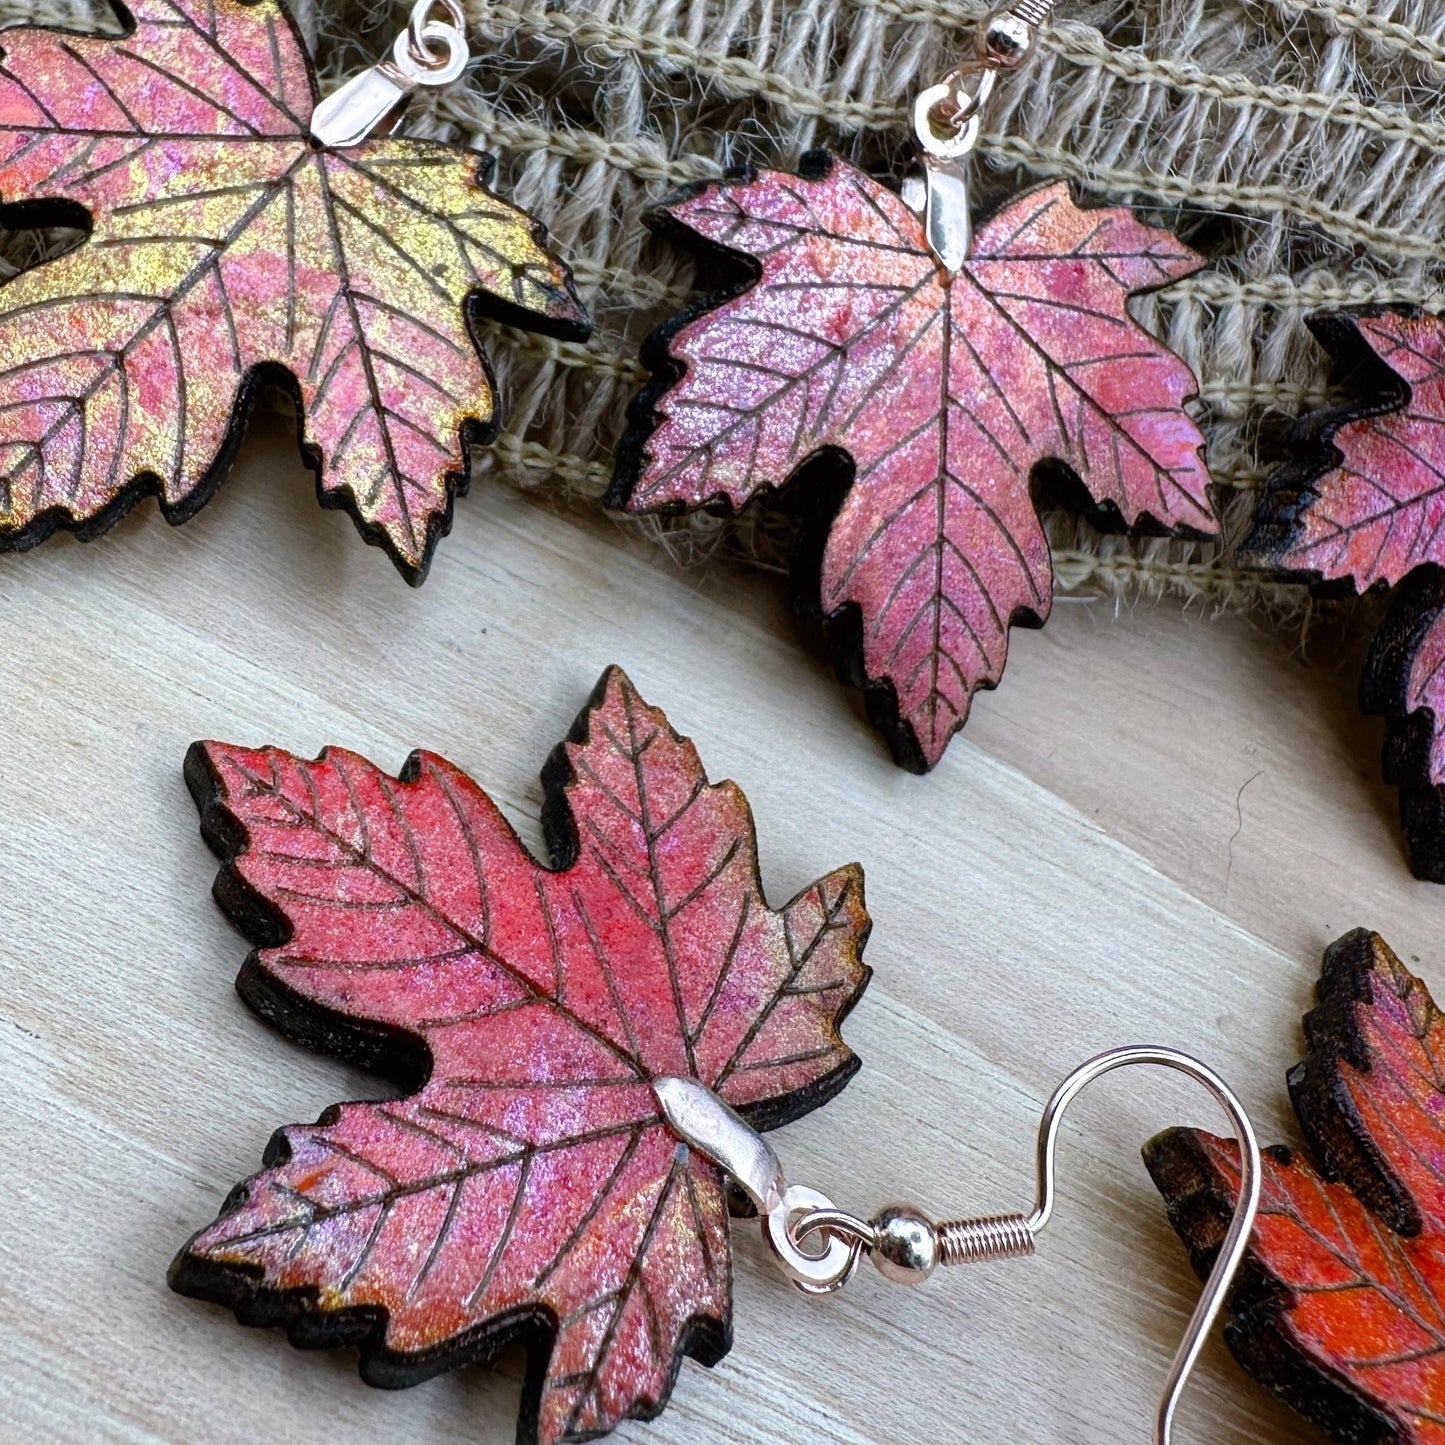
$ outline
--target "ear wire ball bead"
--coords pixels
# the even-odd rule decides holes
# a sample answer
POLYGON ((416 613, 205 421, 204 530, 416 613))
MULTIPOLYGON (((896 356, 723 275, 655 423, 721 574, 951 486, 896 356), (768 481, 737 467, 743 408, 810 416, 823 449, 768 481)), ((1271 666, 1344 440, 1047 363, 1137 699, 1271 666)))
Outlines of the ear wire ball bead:
POLYGON ((875 1234, 871 1249, 871 1259, 884 1276, 899 1283, 919 1284, 930 1275, 938 1261, 938 1237, 933 1223, 916 1207, 906 1203, 897 1203, 885 1207, 870 1221, 875 1234))
POLYGON ((1027 21, 1008 11, 1002 11, 989 17, 977 32, 976 46, 978 58, 991 68, 1005 70, 1015 69, 1030 51, 1034 31, 1027 21))

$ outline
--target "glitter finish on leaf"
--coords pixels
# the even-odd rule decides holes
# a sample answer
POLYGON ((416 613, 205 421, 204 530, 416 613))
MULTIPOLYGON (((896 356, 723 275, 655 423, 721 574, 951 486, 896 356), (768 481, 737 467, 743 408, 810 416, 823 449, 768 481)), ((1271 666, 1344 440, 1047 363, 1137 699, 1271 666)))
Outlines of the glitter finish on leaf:
MULTIPOLYGON (((1427 991, 1377 935, 1358 929, 1328 949, 1316 1009, 1304 1020, 1309 1055, 1289 1076, 1289 1089, 1313 1158, 1286 1148, 1267 1149, 1261 1208, 1244 1274, 1231 1299, 1226 1339, 1240 1364, 1337 1441, 1400 1445, 1441 1445, 1445 1440, 1445 1021, 1427 991)), ((1222 1240, 1239 1186, 1236 1144, 1190 1128, 1159 1135, 1145 1150, 1146 1162, 1201 1275, 1207 1270, 1222 1240)))
POLYGON ((1439 317, 1396 312, 1317 318, 1311 327, 1336 358, 1338 379, 1359 393, 1359 400, 1304 417, 1293 436, 1294 458, 1270 479, 1241 556, 1259 567, 1309 578, 1331 593, 1398 587, 1389 612, 1370 650, 1360 691, 1362 709, 1386 717, 1385 777, 1400 787, 1400 811, 1414 873, 1430 881, 1445 883, 1445 630, 1441 622, 1445 565, 1445 332, 1439 317))
POLYGON ((367 540, 383 546, 409 581, 420 582, 468 474, 470 448, 495 434, 497 404, 474 326, 485 310, 553 335, 584 334, 587 324, 566 268, 547 250, 538 224, 485 189, 489 158, 428 140, 375 139, 343 151, 315 148, 306 129, 317 94, 314 69, 291 17, 278 0, 140 0, 126 12, 129 33, 119 39, 32 28, 7 29, 0 72, 0 186, 9 224, 89 223, 79 247, 20 274, 0 288, 0 548, 25 549, 64 526, 89 539, 106 530, 145 491, 156 491, 168 521, 185 521, 209 499, 231 461, 262 379, 280 380, 296 395, 299 433, 323 505, 347 507, 367 540))
POLYGON ((661 208, 654 226, 745 276, 653 337, 646 358, 658 379, 635 405, 636 429, 624 447, 610 501, 635 512, 687 510, 717 503, 738 509, 763 492, 800 479, 806 532, 800 551, 803 598, 833 622, 844 680, 867 686, 871 714, 905 764, 921 772, 937 763, 978 688, 996 685, 1004 668, 1010 625, 1042 625, 1052 605, 1052 562, 1030 489, 1075 502, 1080 482, 1096 517, 1107 523, 1214 534, 1199 429, 1183 409, 1197 387, 1188 367, 1128 317, 1127 298, 1194 272, 1203 262, 1169 234, 1140 224, 1126 210, 1079 210, 1061 183, 1023 194, 977 230, 971 259, 951 282, 928 250, 921 221, 893 194, 835 156, 811 156, 800 176, 771 171, 701 188, 661 208))
POLYGON ((297 1344, 361 1344, 363 1377, 384 1386, 411 1384, 521 1338, 531 1349, 521 1438, 545 1443, 586 1439, 663 1408, 684 1353, 713 1364, 730 1346, 730 1252, 723 1182, 712 1163, 686 1149, 663 1121, 649 1081, 660 1074, 697 1077, 761 1128, 792 1120, 833 1096, 858 1068, 837 1027, 868 979, 860 957, 869 927, 858 866, 838 869, 775 913, 762 897, 750 807, 734 784, 709 785, 694 748, 613 669, 544 774, 551 870, 532 860, 490 798, 443 759, 415 753, 397 780, 337 749, 309 763, 280 751, 197 743, 186 764, 207 839, 225 862, 215 892, 229 915, 257 944, 237 983, 252 1008, 299 1040, 381 1070, 415 1091, 394 1102, 344 1104, 275 1136, 262 1171, 235 1191, 219 1219, 185 1246, 171 1270, 175 1289, 230 1305, 244 1323, 285 1324, 297 1344))

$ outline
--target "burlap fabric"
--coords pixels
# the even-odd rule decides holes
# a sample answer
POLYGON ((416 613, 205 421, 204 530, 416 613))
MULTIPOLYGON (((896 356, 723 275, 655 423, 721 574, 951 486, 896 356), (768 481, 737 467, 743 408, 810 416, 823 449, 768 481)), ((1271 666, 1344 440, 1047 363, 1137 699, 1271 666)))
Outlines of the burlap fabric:
MULTIPOLYGON (((1204 252, 1210 267, 1136 308, 1197 371, 1212 472, 1222 488, 1229 536, 1234 538, 1293 415, 1325 399, 1325 360, 1303 324, 1311 311, 1367 303, 1439 304, 1445 268, 1445 5, 1436 0, 1208 0, 1063 0, 1031 66, 999 87, 980 149, 979 188, 985 202, 1042 178, 1066 176, 1088 200, 1132 203, 1204 252)), ((907 101, 966 47, 979 0, 466 0, 480 62, 463 82, 414 103, 409 129, 466 140, 498 154, 498 187, 544 219, 594 310, 598 332, 585 347, 508 333, 492 348, 509 418, 482 471, 596 504, 639 372, 635 356, 644 333, 690 295, 690 264, 647 234, 642 211, 671 188, 747 160, 791 167, 805 149, 826 144, 885 178, 909 167, 907 101)), ((1168 541, 1129 543, 1057 518, 1050 520, 1061 586, 1179 593, 1217 603, 1288 602, 1300 592, 1263 587, 1212 547, 1168 541)), ((329 84, 377 56, 404 20, 406 5, 374 9, 360 0, 305 0, 299 12, 329 84)), ((764 529, 699 521, 664 539, 677 551, 702 556, 722 541, 766 560, 778 540, 764 529)), ((77 25, 100 23, 89 6, 51 1, 19 9, 17 17, 77 25)))

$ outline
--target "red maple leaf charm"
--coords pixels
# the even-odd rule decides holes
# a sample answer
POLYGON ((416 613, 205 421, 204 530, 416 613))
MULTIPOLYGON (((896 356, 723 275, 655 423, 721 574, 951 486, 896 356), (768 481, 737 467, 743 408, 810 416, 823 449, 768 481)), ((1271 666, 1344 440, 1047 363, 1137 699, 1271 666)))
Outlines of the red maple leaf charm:
POLYGON ((1241 557, 1257 566, 1310 579, 1327 592, 1358 592, 1401 584, 1367 660, 1360 696, 1364 710, 1387 718, 1384 767, 1387 780, 1399 784, 1401 818, 1416 876, 1445 883, 1445 625, 1441 621, 1445 560, 1445 327, 1437 316, 1395 312, 1316 318, 1310 326, 1336 358, 1341 381, 1353 381, 1361 399, 1304 417, 1293 438, 1294 458, 1270 478, 1241 557))
POLYGON ((964 269, 950 279, 928 248, 922 223, 900 198, 835 156, 811 156, 801 176, 772 171, 699 189, 663 207, 652 224, 681 243, 748 268, 742 279, 658 332, 644 355, 659 379, 638 401, 636 431, 624 445, 610 502, 636 512, 743 506, 760 493, 804 478, 807 515, 799 555, 817 561, 817 598, 838 633, 841 674, 868 689, 870 712, 903 763, 921 772, 937 763, 978 688, 995 686, 1002 673, 1012 624, 1041 625, 1052 607, 1053 567, 1032 494, 1086 491, 1100 520, 1214 535, 1199 429, 1182 408, 1197 385, 1186 365, 1129 319, 1126 300, 1197 270, 1202 260, 1166 232, 1142 225, 1126 210, 1080 210, 1060 183, 1021 195, 978 229, 964 269))
POLYGON ((661 1074, 695 1077, 764 1129, 793 1119, 831 1098, 858 1068, 837 1029, 868 979, 860 957, 869 927, 859 867, 840 868, 775 913, 761 894, 750 808, 735 784, 709 785, 694 748, 613 669, 546 770, 544 824, 556 866, 534 862, 490 798, 443 759, 415 753, 396 780, 355 755, 332 750, 311 763, 277 750, 197 743, 186 764, 207 839, 225 862, 215 893, 228 914, 258 945, 237 980, 248 1004, 297 1039, 380 1070, 414 1091, 392 1102, 344 1104, 275 1136, 261 1172, 237 1189, 216 1222, 192 1238, 171 1269, 175 1289, 227 1304, 247 1323, 284 1323, 297 1344, 359 1343, 364 1379, 385 1386, 410 1384, 522 1338, 532 1350, 521 1437, 546 1443, 587 1439, 664 1407, 683 1353, 713 1364, 730 1346, 730 1252, 723 1182, 715 1166, 683 1145, 663 1120, 650 1081, 661 1074))
POLYGON ((470 449, 496 433, 494 389, 475 326, 484 311, 551 335, 584 335, 588 325, 565 266, 546 249, 540 225, 484 188, 492 162, 478 153, 431 141, 383 137, 342 150, 316 146, 308 129, 317 92, 314 66, 281 0, 139 0, 118 12, 128 29, 120 38, 32 28, 6 29, 0 75, 0 188, 10 225, 86 225, 82 244, 11 279, 0 290, 0 549, 24 550, 63 526, 88 539, 106 531, 143 493, 154 491, 169 522, 184 522, 210 498, 228 468, 263 379, 277 380, 294 395, 300 439, 323 505, 347 507, 366 540, 383 546, 409 581, 420 582, 468 476, 470 449))
MULTIPOLYGON (((1445 1020, 1427 991, 1377 935, 1358 929, 1328 949, 1316 1009, 1304 1020, 1309 1055, 1288 1075, 1291 1095, 1314 1160, 1284 1147, 1265 1150, 1261 1206, 1249 1255, 1231 1300, 1226 1339, 1242 1366, 1332 1437, 1349 1445, 1445 1445, 1445 1020)), ((1192 1129, 1175 1129, 1156 1138, 1145 1149, 1146 1162, 1201 1275, 1207 1270, 1224 1239, 1240 1183, 1237 1145, 1192 1129)))

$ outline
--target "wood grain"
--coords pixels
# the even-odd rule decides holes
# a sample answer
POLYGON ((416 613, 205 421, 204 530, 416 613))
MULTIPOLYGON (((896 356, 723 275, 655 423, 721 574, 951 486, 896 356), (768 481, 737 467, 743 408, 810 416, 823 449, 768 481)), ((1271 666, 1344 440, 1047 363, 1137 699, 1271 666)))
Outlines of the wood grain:
MULTIPOLYGON (((0 950, 0 1148, 0 1440, 241 1441, 277 1432, 318 1441, 511 1441, 521 1370, 516 1357, 393 1394, 365 1388, 347 1354, 308 1354, 165 1289, 166 1263, 283 1122, 310 1120, 333 1099, 375 1095, 375 1082, 284 1042, 249 1014, 230 987, 244 948, 208 897, 213 868, 180 776, 185 746, 202 736, 307 752, 342 743, 390 766, 423 745, 467 768, 537 843, 538 770, 607 662, 618 662, 700 747, 713 775, 741 781, 757 814, 764 880, 775 903, 832 866, 857 858, 867 870, 875 983, 846 1027, 863 1072, 832 1106, 774 1136, 792 1173, 862 1211, 902 1194, 940 1212, 1018 1208, 1028 1202, 1031 1138, 1043 1100, 1065 1069, 1108 1044, 1155 1040, 1201 1053, 1243 1092, 1266 1138, 1294 1138, 1283 1084, 1324 944, 1356 923, 1379 929, 1441 995, 1440 890, 1409 879, 1376 763, 1376 729, 1353 712, 1353 668, 1310 670, 1262 626, 1158 610, 1060 605, 1047 632, 1016 634, 1011 671, 930 778, 904 774, 793 631, 781 585, 720 569, 701 582, 606 522, 563 516, 485 483, 473 490, 424 590, 409 592, 336 514, 321 514, 283 426, 263 424, 209 512, 175 532, 146 507, 91 549, 67 541, 7 562, 0 580, 5 622, 0 847, 8 920, 0 950)), ((1222 1128, 1208 1103, 1177 1082, 1134 1073, 1100 1086, 1065 1131, 1062 1208, 1035 1261, 951 1273, 912 1293, 866 1273, 840 1298, 808 1303, 781 1284, 749 1229, 738 1231, 736 1350, 712 1373, 686 1364, 669 1414, 618 1438, 681 1445, 1017 1441, 1094 1445, 1146 1438, 1154 1394, 1197 1288, 1137 1154, 1146 1137, 1173 1122, 1222 1128)), ((1207 1445, 1317 1438, 1241 1376, 1217 1345, 1180 1418, 1179 1440, 1207 1445)))

